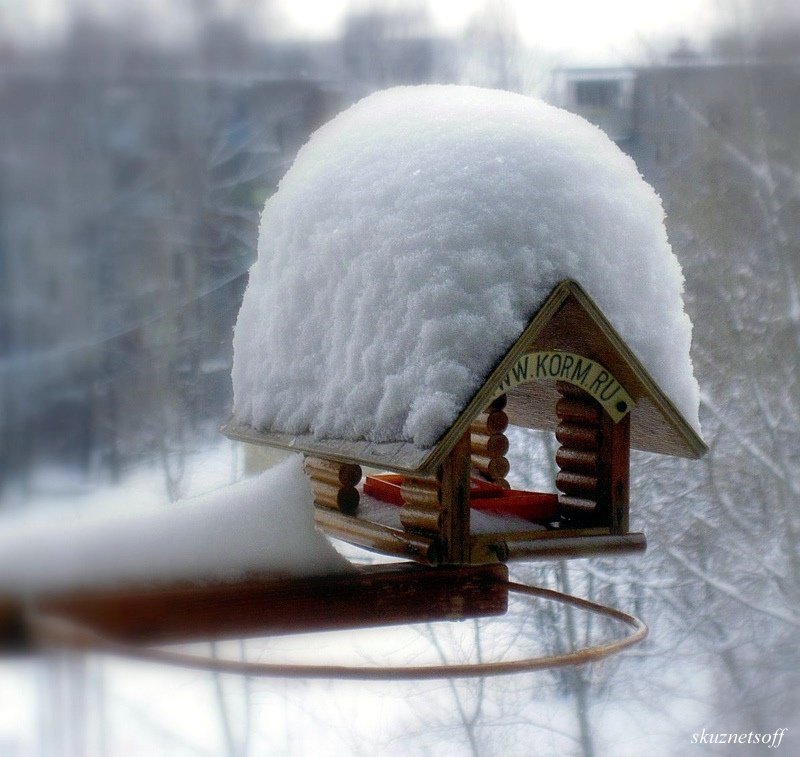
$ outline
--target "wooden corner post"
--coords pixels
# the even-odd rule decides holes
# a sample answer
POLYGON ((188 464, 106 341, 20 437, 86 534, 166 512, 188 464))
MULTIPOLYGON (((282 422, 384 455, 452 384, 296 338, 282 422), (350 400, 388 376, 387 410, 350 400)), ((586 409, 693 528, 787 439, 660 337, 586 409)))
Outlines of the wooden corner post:
POLYGON ((458 442, 448 456, 442 466, 441 480, 442 484, 442 501, 444 506, 443 519, 440 532, 444 543, 444 561, 450 563, 470 563, 470 488, 471 454, 470 434, 466 433, 458 442))
POLYGON ((470 437, 467 433, 457 443, 437 470, 435 476, 424 478, 406 478, 400 487, 404 504, 401 511, 401 522, 407 531, 436 536, 439 542, 440 562, 460 564, 469 562, 470 556, 469 490, 470 484, 470 437))
POLYGON ((602 485, 598 493, 598 509, 602 518, 608 522, 612 534, 624 534, 629 532, 630 413, 626 414, 620 421, 615 423, 605 411, 602 415, 600 434, 599 467, 599 477, 602 485))

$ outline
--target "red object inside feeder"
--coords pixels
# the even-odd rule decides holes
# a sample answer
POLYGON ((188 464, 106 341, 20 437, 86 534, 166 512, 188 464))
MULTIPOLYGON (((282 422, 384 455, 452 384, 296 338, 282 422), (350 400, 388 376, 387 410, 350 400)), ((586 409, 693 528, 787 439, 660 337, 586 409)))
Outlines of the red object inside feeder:
MULTIPOLYGON (((534 522, 550 522, 558 517, 558 498, 556 494, 523 491, 506 489, 493 483, 472 477, 470 489, 470 506, 478 510, 500 515, 513 516, 534 522)), ((401 486, 403 482, 403 476, 396 474, 381 474, 366 477, 364 485, 364 493, 378 500, 399 506, 403 505, 401 486)))

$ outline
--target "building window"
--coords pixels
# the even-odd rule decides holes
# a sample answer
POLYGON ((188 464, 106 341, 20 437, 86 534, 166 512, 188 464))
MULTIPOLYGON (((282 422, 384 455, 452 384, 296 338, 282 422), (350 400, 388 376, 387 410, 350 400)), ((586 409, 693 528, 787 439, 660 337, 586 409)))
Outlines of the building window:
POLYGON ((579 81, 575 83, 575 100, 577 106, 605 108, 614 106, 617 102, 620 92, 620 82, 615 80, 594 80, 590 81, 579 81))

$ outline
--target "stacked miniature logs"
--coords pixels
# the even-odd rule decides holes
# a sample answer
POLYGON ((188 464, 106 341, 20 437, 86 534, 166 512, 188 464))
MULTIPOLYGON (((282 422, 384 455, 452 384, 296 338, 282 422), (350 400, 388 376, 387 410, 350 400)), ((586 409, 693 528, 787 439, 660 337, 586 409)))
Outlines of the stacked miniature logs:
POLYGON ((556 487, 560 490, 559 503, 562 514, 575 518, 593 520, 596 513, 599 491, 601 428, 602 407, 584 391, 568 383, 559 381, 556 386, 561 396, 556 405, 556 413, 559 423, 556 429, 556 438, 562 444, 556 454, 556 462, 560 469, 556 477, 556 487))
POLYGON ((356 487, 362 476, 362 470, 359 465, 351 463, 342 463, 321 458, 306 457, 304 463, 305 470, 310 479, 315 503, 321 506, 337 510, 345 514, 351 515, 356 512, 359 501, 359 493, 356 487))
POLYGON ((505 478, 509 471, 511 465, 505 455, 509 448, 509 441, 504 432, 508 425, 508 417, 504 410, 508 396, 504 394, 496 398, 482 414, 470 426, 471 458, 472 466, 476 469, 488 480, 509 489, 509 485, 505 478))
POLYGON ((412 531, 430 533, 438 533, 441 529, 443 513, 441 471, 440 467, 437 476, 421 478, 405 477, 401 485, 401 495, 404 503, 400 513, 400 518, 404 528, 412 531))
POLYGON ((470 489, 470 440, 468 434, 464 434, 456 443, 432 476, 406 477, 401 484, 402 507, 400 513, 401 523, 406 531, 419 533, 434 537, 436 543, 437 561, 449 563, 469 563, 471 549, 469 505, 470 489))

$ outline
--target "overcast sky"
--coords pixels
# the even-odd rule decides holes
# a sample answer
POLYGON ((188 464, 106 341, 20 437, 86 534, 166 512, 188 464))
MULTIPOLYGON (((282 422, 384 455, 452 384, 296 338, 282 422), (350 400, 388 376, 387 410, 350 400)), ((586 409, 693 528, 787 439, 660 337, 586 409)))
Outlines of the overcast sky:
MULTIPOLYGON (((713 0, 674 0, 653 2, 649 0, 509 0, 506 2, 494 2, 495 6, 507 5, 516 17, 521 35, 529 45, 555 52, 570 51, 575 54, 594 58, 600 56, 620 57, 640 53, 648 40, 684 37, 695 39, 704 37, 713 21, 713 0)), ((344 13, 351 7, 363 8, 375 3, 346 0, 288 0, 282 3, 282 11, 291 28, 310 34, 325 35, 334 33, 344 13)), ((427 5, 433 22, 441 31, 458 32, 473 15, 487 5, 486 0, 431 0, 427 5)), ((395 2, 383 4, 395 7, 415 4, 395 2)))
MULTIPOLYGON (((269 15, 262 10, 271 5, 284 33, 303 36, 328 37, 335 36, 347 11, 373 7, 408 8, 427 6, 435 28, 444 33, 458 33, 475 13, 488 5, 495 7, 507 6, 516 18, 519 31, 526 44, 572 62, 614 63, 643 57, 651 45, 659 46, 682 37, 703 41, 715 17, 729 0, 493 0, 430 0, 426 3, 415 0, 278 0, 260 3, 255 0, 217 0, 209 5, 252 18, 252 28, 260 28, 269 15)), ((195 0, 0 0, 0 27, 14 28, 16 35, 35 37, 62 29, 73 8, 89 7, 99 15, 124 15, 133 8, 151 18, 161 35, 180 35, 198 4, 195 0)))

